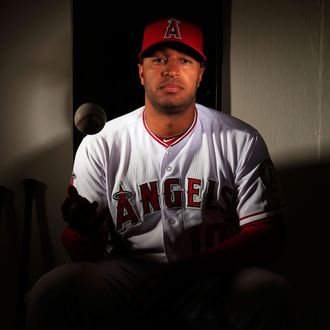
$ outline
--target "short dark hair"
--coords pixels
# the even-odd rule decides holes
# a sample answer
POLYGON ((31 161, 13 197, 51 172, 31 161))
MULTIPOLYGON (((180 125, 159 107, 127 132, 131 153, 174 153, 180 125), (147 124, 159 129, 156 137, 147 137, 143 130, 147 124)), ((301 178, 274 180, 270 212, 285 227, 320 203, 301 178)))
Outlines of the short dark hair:
POLYGON ((202 66, 204 62, 204 58, 196 51, 190 47, 185 45, 178 42, 162 42, 151 47, 144 52, 141 57, 141 62, 143 58, 150 57, 154 52, 163 48, 166 47, 172 48, 177 50, 187 55, 192 57, 196 60, 197 60, 202 66))

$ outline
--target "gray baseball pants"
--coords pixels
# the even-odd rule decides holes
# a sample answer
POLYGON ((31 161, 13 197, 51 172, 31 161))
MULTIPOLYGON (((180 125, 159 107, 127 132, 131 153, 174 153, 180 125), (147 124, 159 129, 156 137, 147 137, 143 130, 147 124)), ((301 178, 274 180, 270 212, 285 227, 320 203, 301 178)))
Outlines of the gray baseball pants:
POLYGON ((294 330, 291 298, 292 288, 284 278, 265 269, 257 267, 250 267, 239 270, 228 277, 214 278, 189 285, 178 293, 173 283, 163 283, 163 291, 147 292, 155 298, 145 302, 136 298, 136 289, 156 266, 154 262, 144 260, 135 256, 114 256, 101 262, 95 263, 76 262, 62 265, 47 273, 38 280, 32 288, 28 296, 26 322, 27 330, 83 330, 166 329, 173 327, 182 330, 190 329, 207 330, 294 330), (161 300, 161 304, 157 305, 149 302, 161 300))

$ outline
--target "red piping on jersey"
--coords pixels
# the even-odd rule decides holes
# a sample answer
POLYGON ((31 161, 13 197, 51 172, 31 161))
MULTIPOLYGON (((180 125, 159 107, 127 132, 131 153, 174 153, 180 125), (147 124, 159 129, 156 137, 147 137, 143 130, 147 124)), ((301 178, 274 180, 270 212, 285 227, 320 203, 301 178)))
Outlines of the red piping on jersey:
MULTIPOLYGON (((167 148, 168 148, 168 144, 167 144, 164 142, 151 131, 147 124, 145 117, 145 114, 146 112, 144 108, 143 115, 143 123, 145 128, 152 138, 154 139, 163 146, 167 148)), ((187 131, 182 135, 174 142, 170 145, 172 146, 178 143, 182 140, 192 131, 196 124, 197 123, 198 115, 197 109, 195 109, 195 114, 193 122, 187 131)))
POLYGON ((244 220, 248 218, 250 218, 257 215, 261 215, 262 214, 272 212, 270 213, 275 213, 279 212, 279 209, 275 209, 275 210, 266 211, 262 211, 250 214, 246 216, 239 218, 240 221, 244 220))
POLYGON ((265 213, 267 212, 265 211, 261 211, 256 213, 250 214, 239 219, 239 220, 243 220, 251 217, 265 213))

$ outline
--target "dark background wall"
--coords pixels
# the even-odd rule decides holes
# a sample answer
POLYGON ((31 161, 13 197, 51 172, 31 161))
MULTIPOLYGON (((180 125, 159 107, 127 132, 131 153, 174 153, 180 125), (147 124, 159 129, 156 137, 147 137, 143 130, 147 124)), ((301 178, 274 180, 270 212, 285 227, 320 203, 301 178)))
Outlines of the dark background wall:
MULTIPOLYGON (((33 177, 39 180, 38 197, 33 208, 30 264, 29 275, 30 284, 50 268, 68 261, 60 242, 60 235, 64 225, 60 213, 60 206, 65 194, 72 166, 74 133, 72 120, 74 111, 81 102, 92 101, 99 103, 115 116, 139 105, 140 99, 127 94, 128 85, 139 84, 136 63, 136 53, 123 52, 115 47, 111 40, 118 40, 119 45, 127 38, 139 49, 142 36, 131 38, 139 29, 136 20, 153 19, 154 15, 144 12, 152 7, 144 2, 128 7, 116 12, 105 9, 99 20, 95 22, 96 11, 91 6, 85 20, 84 32, 87 41, 81 39, 93 59, 91 63, 86 60, 81 64, 92 73, 81 75, 73 85, 71 75, 77 73, 78 62, 71 64, 77 54, 72 54, 73 37, 76 32, 72 17, 73 6, 70 0, 17 0, 0 2, 0 57, 0 107, 1 111, 0 132, 0 184, 8 188, 1 211, 0 222, 0 329, 9 330, 15 329, 21 240, 24 215, 24 196, 23 177, 33 177), (109 79, 113 72, 122 77, 125 93, 117 97, 117 84, 104 84, 101 79, 109 79), (95 45, 100 38, 93 33, 101 26, 107 46, 112 45, 101 54, 95 45), (132 57, 124 66, 107 60, 116 52, 117 56, 132 57), (78 80, 81 85, 87 84, 78 98, 76 89, 78 80), (125 38, 121 38, 120 27, 130 25, 125 38), (114 21, 117 28, 108 33, 107 25, 114 21), (114 70, 102 68, 100 57, 114 70), (122 99, 131 103, 123 110, 122 99), (110 102, 118 102, 114 107, 106 104, 110 102), (103 88, 104 96, 97 96, 103 88)), ((291 280, 297 293, 297 307, 300 318, 300 330, 329 330, 330 324, 328 315, 329 279, 328 261, 329 239, 328 203, 330 139, 329 121, 330 87, 330 1, 294 0, 290 1, 232 0, 228 12, 223 14, 225 20, 232 19, 225 26, 224 40, 223 65, 220 69, 222 78, 216 81, 218 97, 216 103, 225 105, 221 110, 231 113, 251 123, 262 132, 278 166, 288 204, 287 221, 289 240, 286 253, 275 268, 291 280)), ((213 18, 220 11, 203 8, 214 4, 202 2, 199 6, 185 2, 184 12, 214 26, 213 18)), ((173 8, 173 3, 161 4, 165 7, 173 8)), ((207 69, 211 76, 220 72, 207 69)), ((214 32, 210 26, 206 32, 214 32)), ((214 95, 209 98, 214 101, 214 95)))
MULTIPOLYGON (((138 61, 138 54, 142 45, 143 31, 146 24, 157 19, 172 16, 190 20, 201 26, 204 32, 205 44, 205 53, 208 58, 206 74, 198 92, 198 101, 206 105, 220 109, 221 95, 222 33, 222 3, 206 0, 198 9, 184 2, 177 2, 173 4, 156 5, 151 2, 117 3, 115 11, 109 13, 109 5, 106 1, 96 0, 72 0, 73 23, 73 104, 75 109, 85 102, 95 102, 105 109, 108 119, 116 117, 144 105, 144 91, 139 81, 137 65, 138 61)), ((75 148, 80 143, 81 135, 75 128, 75 148)))

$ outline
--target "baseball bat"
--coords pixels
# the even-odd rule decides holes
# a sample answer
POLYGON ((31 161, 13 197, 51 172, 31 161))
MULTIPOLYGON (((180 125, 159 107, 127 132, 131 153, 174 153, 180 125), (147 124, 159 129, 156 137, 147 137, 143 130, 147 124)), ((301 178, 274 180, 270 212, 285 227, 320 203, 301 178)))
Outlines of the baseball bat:
POLYGON ((37 184, 37 180, 30 178, 24 178, 23 180, 25 200, 23 231, 20 255, 19 276, 18 299, 18 322, 24 323, 25 313, 25 297, 28 291, 29 287, 29 270, 30 252, 31 230, 32 221, 33 201, 35 196, 35 192, 37 184))
POLYGON ((2 214, 2 210, 6 194, 7 190, 7 188, 1 185, 0 186, 0 223, 1 225, 2 214))

